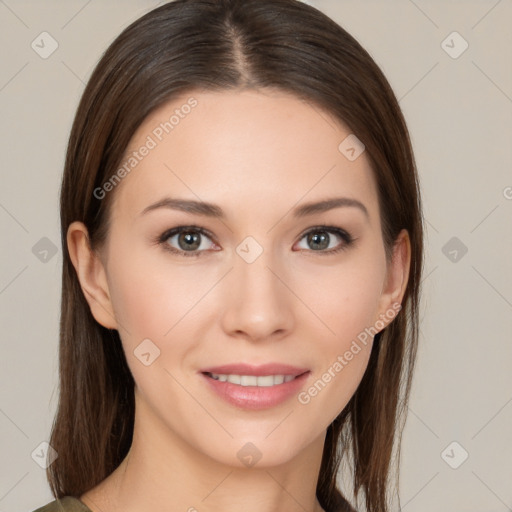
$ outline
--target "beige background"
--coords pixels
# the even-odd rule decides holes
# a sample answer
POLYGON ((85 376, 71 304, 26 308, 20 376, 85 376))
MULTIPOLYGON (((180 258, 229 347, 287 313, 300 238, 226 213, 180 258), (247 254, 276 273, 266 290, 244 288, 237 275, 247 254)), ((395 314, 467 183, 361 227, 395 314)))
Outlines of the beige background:
MULTIPOLYGON (((383 1, 321 0, 308 2, 327 13, 358 39, 380 65, 395 90, 409 125, 421 178, 427 225, 427 252, 419 359, 403 446, 400 497, 404 512, 502 512, 512 509, 512 264, 512 65, 512 4, 511 0, 447 1, 405 0, 383 1), (456 59, 465 42, 470 46, 456 59), (461 465, 465 451, 470 455, 461 465)), ((119 32, 131 22, 160 3, 146 0, 102 1, 70 0, 54 1, 0 0, 0 125, 1 159, 0 221, 2 240, 0 279, 1 336, 0 375, 0 512, 30 511, 52 500, 43 470, 30 455, 41 453, 40 444, 48 439, 57 399, 57 352, 61 260, 58 217, 58 192, 68 134, 80 94, 98 58, 119 32), (56 51, 44 60, 30 45, 45 30, 59 43, 56 51)))

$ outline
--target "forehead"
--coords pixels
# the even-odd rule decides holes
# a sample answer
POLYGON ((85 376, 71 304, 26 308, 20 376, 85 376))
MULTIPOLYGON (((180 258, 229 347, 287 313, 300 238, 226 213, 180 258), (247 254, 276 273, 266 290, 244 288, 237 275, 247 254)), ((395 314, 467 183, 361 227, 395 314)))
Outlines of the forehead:
POLYGON ((347 137, 352 136, 349 128, 325 111, 310 103, 283 91, 254 91, 192 92, 175 99, 150 114, 135 133, 127 148, 123 162, 128 171, 116 191, 116 207, 119 213, 133 217, 150 203, 168 196, 209 201, 221 204, 227 215, 237 215, 241 210, 261 214, 262 208, 275 215, 302 201, 306 202, 340 195, 364 200, 372 218, 376 215, 377 193, 372 172, 365 153, 351 162, 342 150, 347 137))

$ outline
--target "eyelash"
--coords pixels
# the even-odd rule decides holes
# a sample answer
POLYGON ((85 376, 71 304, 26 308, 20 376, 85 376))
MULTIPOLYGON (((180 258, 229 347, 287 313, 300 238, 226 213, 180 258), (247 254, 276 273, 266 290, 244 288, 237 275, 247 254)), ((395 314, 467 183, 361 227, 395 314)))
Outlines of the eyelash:
MULTIPOLYGON (((180 226, 166 231, 157 237, 154 242, 157 244, 162 245, 165 250, 177 255, 188 257, 200 257, 205 251, 182 251, 171 246, 167 243, 168 239, 175 235, 185 232, 190 232, 199 233, 207 237, 213 241, 213 236, 206 230, 200 227, 191 225, 193 226, 180 226)), ((309 233, 333 233, 341 238, 343 242, 340 246, 334 249, 313 251, 315 250, 300 249, 299 252, 309 252, 318 253, 324 255, 332 255, 348 249, 355 240, 348 232, 340 228, 334 226, 322 225, 318 225, 310 229, 301 235, 299 241, 306 237, 309 233)))

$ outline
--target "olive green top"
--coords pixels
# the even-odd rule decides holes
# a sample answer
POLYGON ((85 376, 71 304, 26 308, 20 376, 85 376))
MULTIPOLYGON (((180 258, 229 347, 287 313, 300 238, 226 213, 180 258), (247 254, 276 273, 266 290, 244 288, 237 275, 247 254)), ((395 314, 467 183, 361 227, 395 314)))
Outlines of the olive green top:
MULTIPOLYGON (((92 512, 86 505, 77 498, 70 496, 65 496, 59 500, 55 500, 42 507, 35 510, 32 512, 92 512)), ((336 509, 342 512, 347 511, 356 512, 354 508, 352 508, 348 502, 344 501, 343 506, 336 509)))
POLYGON ((85 504, 75 497, 70 496, 66 496, 60 499, 58 499, 53 501, 38 509, 32 512, 92 512, 85 504))

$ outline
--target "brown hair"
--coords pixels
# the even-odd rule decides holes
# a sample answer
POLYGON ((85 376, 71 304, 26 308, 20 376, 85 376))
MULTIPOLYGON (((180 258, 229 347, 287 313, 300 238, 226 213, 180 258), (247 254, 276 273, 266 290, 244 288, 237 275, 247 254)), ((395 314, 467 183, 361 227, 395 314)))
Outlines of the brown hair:
POLYGON ((328 428, 316 494, 325 511, 354 510, 337 487, 336 478, 340 463, 352 456, 353 494, 357 503, 362 490, 367 510, 383 512, 389 511, 389 476, 394 445, 400 447, 404 414, 407 408, 418 341, 418 309, 423 258, 423 228, 418 178, 408 131, 398 103, 386 78, 367 52, 342 28, 319 10, 295 0, 175 0, 148 13, 127 27, 105 52, 87 83, 71 130, 61 191, 61 223, 63 262, 60 337, 60 396, 50 442, 59 455, 46 472, 54 497, 79 496, 106 478, 126 456, 132 441, 134 418, 134 381, 127 364, 118 332, 97 324, 90 311, 68 253, 65 235, 71 222, 79 220, 87 226, 91 248, 96 249, 106 241, 113 191, 100 201, 93 192, 114 174, 133 135, 147 115, 164 103, 193 90, 227 91, 244 89, 279 88, 338 117, 364 144, 378 187, 383 238, 388 259, 400 229, 407 229, 411 242, 412 254, 409 278, 400 313, 389 326, 375 336, 369 363, 358 389, 340 414, 328 428))

